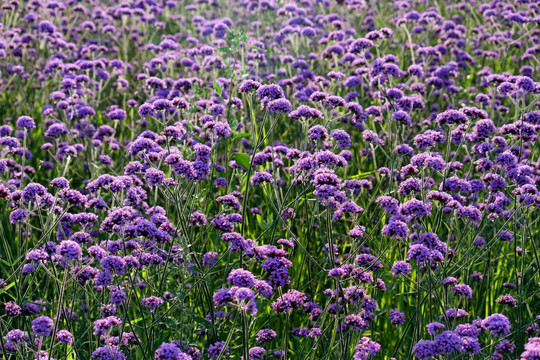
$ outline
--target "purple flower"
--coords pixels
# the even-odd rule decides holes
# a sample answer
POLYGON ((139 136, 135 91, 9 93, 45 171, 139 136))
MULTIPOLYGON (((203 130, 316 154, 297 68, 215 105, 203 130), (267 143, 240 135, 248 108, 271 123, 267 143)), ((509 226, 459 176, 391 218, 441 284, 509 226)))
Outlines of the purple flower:
POLYGON ((398 261, 393 264, 392 269, 392 274, 393 276, 410 274, 412 270, 412 266, 408 263, 405 261, 398 261))
POLYGON ((398 220, 394 220, 382 227, 382 233, 383 235, 388 237, 395 238, 404 239, 408 237, 410 233, 410 231, 406 223, 402 221, 398 220))
POLYGON ((260 347, 253 347, 249 349, 249 359, 252 360, 259 359, 263 359, 264 355, 266 352, 266 350, 264 348, 260 347))
POLYGON ((96 349, 91 355, 92 359, 99 360, 127 360, 127 359, 126 355, 112 347, 108 346, 104 346, 96 349))
POLYGON ((4 306, 5 308, 6 314, 9 316, 15 317, 20 315, 21 313, 21 307, 16 304, 15 302, 11 301, 7 302, 6 302, 4 306))
POLYGON ((107 113, 107 116, 109 120, 118 121, 124 121, 127 115, 126 111, 121 109, 115 109, 107 113))
POLYGON ((472 288, 468 285, 464 284, 457 284, 452 288, 452 292, 470 299, 471 297, 472 299, 473 292, 472 288))
POLYGON ((399 325, 397 326, 404 324, 405 320, 405 313, 401 312, 397 309, 391 309, 389 312, 389 316, 391 324, 394 325, 399 325))
POLYGON ((502 295, 498 298, 497 298, 496 302, 500 304, 507 305, 511 307, 513 307, 517 306, 518 302, 514 297, 509 294, 505 294, 507 295, 502 295))
POLYGON ((36 127, 35 122, 31 117, 27 116, 21 116, 17 119, 16 123, 17 127, 23 129, 30 130, 36 127))
POLYGON ((433 357, 437 354, 435 342, 434 341, 426 340, 420 340, 419 342, 414 345, 413 350, 414 356, 420 359, 428 359, 433 357))
POLYGON ((46 316, 40 316, 32 321, 32 330, 36 336, 42 337, 46 337, 51 335, 53 331, 54 325, 54 324, 53 320, 46 316))
POLYGON ((347 148, 351 146, 351 140, 349 135, 346 131, 338 129, 334 129, 330 134, 333 138, 338 148, 347 148))
POLYGON ((271 174, 267 172, 263 171, 261 172, 255 172, 252 177, 251 180, 251 184, 255 186, 260 185, 266 182, 270 184, 274 182, 274 180, 271 174))
POLYGON ((74 241, 68 240, 66 240, 61 242, 57 249, 58 253, 68 260, 80 260, 82 256, 82 251, 78 243, 74 241))
POLYGON ((231 271, 227 279, 227 283, 230 285, 242 287, 249 287, 253 286, 255 282, 255 278, 253 274, 247 270, 241 269, 236 269, 231 271))
MULTIPOLYGON (((251 91, 256 90, 261 86, 261 84, 255 81, 251 80, 248 79, 248 80, 243 81, 238 90, 241 93, 246 93, 251 91)), ((263 95, 263 97, 266 96, 268 95, 263 95)))
POLYGON ((292 106, 290 102, 286 99, 284 98, 280 98, 271 101, 267 104, 267 108, 269 112, 274 113, 290 113, 292 110, 292 106))
POLYGON ((525 350, 521 355, 521 359, 524 360, 536 360, 540 359, 540 337, 531 337, 533 338, 529 338, 527 344, 525 344, 525 350))
POLYGON ((256 341, 260 344, 273 340, 277 335, 277 334, 274 330, 270 329, 261 329, 257 334, 256 341))
POLYGON ((192 360, 192 357, 184 353, 180 349, 176 344, 172 343, 162 343, 155 353, 155 359, 162 360, 192 360))
POLYGON ((62 344, 72 345, 73 343, 73 336, 69 331, 65 330, 61 330, 57 332, 56 337, 62 344))
POLYGON ((437 322, 433 322, 427 325, 426 326, 428 333, 433 336, 439 331, 445 328, 445 325, 441 323, 437 322))
POLYGON ((509 333, 510 333, 510 324, 509 320, 506 316, 501 314, 496 313, 489 316, 482 321, 483 326, 494 335, 497 335, 501 337, 509 333))
POLYGON ((318 110, 305 105, 301 105, 296 109, 294 110, 289 113, 289 117, 296 120, 302 119, 322 119, 323 117, 323 113, 318 110))
POLYGON ((435 349, 438 354, 449 354, 455 351, 461 351, 462 347, 462 339, 456 334, 452 331, 444 331, 443 333, 436 335, 434 342, 435 349))
POLYGON ((221 355, 222 356, 229 356, 229 346, 225 346, 225 342, 217 342, 213 344, 211 344, 208 348, 208 358, 212 359, 216 359, 217 358, 221 355))
POLYGON ((156 308, 164 304, 164 300, 162 298, 154 296, 152 296, 147 298, 143 298, 141 301, 142 305, 149 308, 150 312, 154 312, 156 308))
POLYGON ((399 110, 399 111, 394 112, 392 115, 392 120, 398 121, 399 122, 405 125, 409 126, 412 124, 410 115, 407 112, 399 110))
POLYGON ((381 348, 380 344, 372 340, 368 337, 362 337, 359 342, 355 349, 356 352, 353 356, 353 360, 366 360, 370 356, 376 356, 380 352, 381 348))
POLYGON ((307 301, 307 297, 302 293, 293 289, 289 289, 286 293, 282 295, 274 302, 271 305, 277 315, 278 314, 283 312, 287 312, 293 309, 298 309, 307 301))
POLYGON ((23 209, 17 209, 12 211, 9 215, 9 221, 11 224, 24 223, 29 215, 27 211, 23 209))
POLYGON ((358 38, 360 39, 355 39, 351 44, 349 48, 349 52, 354 53, 361 53, 370 48, 374 46, 374 42, 370 40, 365 38, 358 38))

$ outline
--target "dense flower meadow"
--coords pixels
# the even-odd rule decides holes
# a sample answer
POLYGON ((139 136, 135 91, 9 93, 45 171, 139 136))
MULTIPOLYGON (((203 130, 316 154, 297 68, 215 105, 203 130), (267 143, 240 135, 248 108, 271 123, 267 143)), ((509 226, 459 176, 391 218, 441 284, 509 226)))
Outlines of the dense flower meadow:
POLYGON ((540 359, 540 167, 538 141, 540 121, 540 2, 536 0, 395 0, 196 0, 1 0, 0 31, 0 359, 41 360, 354 359, 540 359))

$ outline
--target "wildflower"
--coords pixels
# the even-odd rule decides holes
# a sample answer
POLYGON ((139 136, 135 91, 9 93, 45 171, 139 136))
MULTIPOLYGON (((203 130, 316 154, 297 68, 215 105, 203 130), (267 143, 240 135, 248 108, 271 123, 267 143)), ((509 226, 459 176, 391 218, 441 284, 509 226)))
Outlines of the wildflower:
POLYGON ((54 327, 54 323, 53 320, 46 316, 40 316, 32 321, 32 330, 36 336, 45 337, 50 336, 52 333, 54 327))

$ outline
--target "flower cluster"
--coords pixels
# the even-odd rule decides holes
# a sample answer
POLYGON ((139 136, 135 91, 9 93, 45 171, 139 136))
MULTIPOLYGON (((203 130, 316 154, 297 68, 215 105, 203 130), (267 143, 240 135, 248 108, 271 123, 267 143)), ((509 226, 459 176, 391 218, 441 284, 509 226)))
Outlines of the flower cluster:
POLYGON ((538 244, 540 93, 538 78, 540 6, 537 1, 480 0, 464 2, 404 1, 371 2, 350 0, 255 1, 235 0, 168 1, 37 0, 2 2, 0 36, 0 206, 4 215, 0 233, 0 329, 0 352, 6 358, 123 360, 130 359, 194 360, 213 359, 299 359, 442 358, 539 359, 540 341, 538 244))

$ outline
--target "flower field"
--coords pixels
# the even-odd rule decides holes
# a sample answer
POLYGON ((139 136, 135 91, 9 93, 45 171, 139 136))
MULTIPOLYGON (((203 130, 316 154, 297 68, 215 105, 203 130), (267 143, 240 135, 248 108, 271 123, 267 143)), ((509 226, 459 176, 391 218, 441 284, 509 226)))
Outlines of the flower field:
POLYGON ((0 360, 34 360, 228 360, 507 359, 540 360, 540 170, 538 133, 540 128, 540 6, 537 0, 400 1, 348 0, 196 0, 0 0, 0 360))

